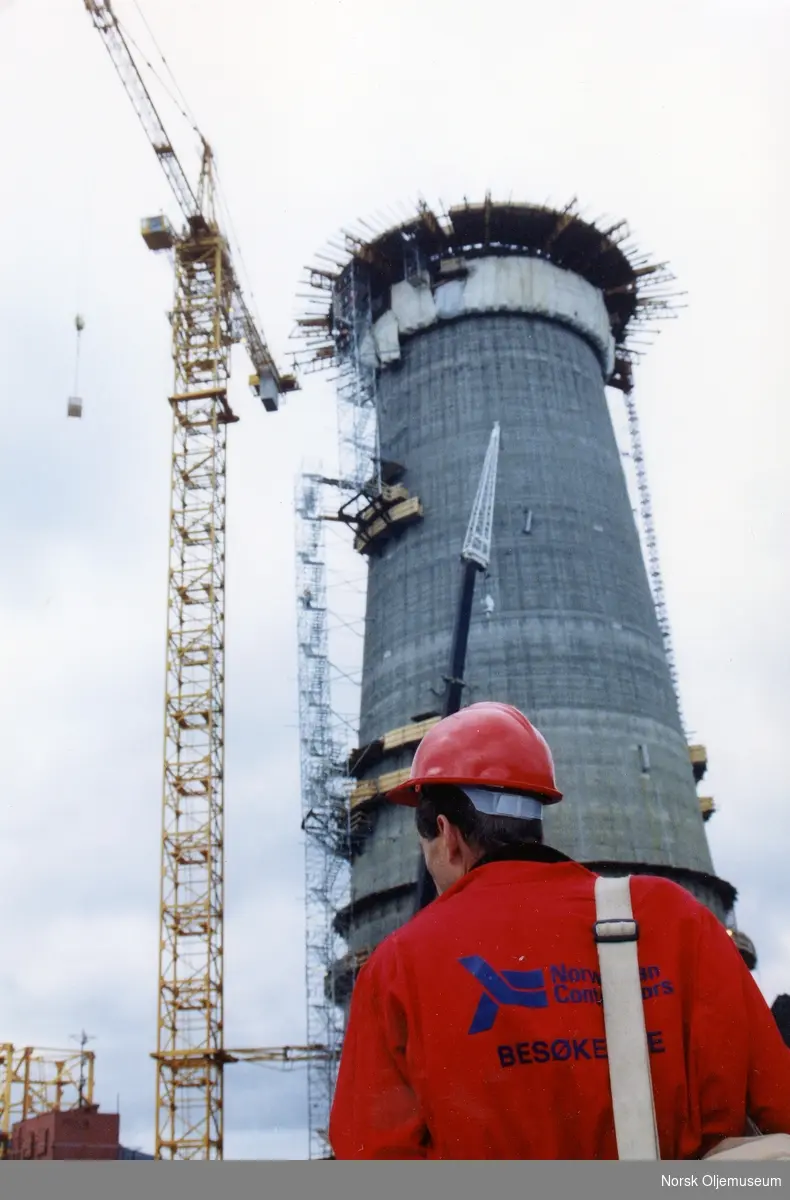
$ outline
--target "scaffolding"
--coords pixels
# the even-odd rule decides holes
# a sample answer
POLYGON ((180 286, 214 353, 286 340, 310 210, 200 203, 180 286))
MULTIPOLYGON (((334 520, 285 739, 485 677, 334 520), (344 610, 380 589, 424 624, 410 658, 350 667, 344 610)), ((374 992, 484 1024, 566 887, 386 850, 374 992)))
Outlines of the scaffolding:
POLYGON ((15 1047, 12 1043, 0 1044, 0 1159, 6 1157, 9 1141, 14 1125, 24 1120, 48 1112, 74 1110, 93 1106, 95 1056, 82 1045, 79 1051, 26 1047, 15 1047))
POLYGON ((335 928, 335 915, 349 900, 350 818, 349 801, 351 786, 332 694, 332 669, 329 653, 329 625, 324 510, 324 498, 335 482, 318 475, 306 474, 297 482, 297 610, 301 784, 305 861, 307 1042, 324 1047, 325 1053, 308 1062, 309 1158, 325 1158, 328 1154, 328 1120, 343 1032, 343 1016, 335 988, 334 962, 341 956, 341 942, 335 928))
POLYGON ((376 377, 377 357, 372 334, 372 315, 369 267, 364 263, 353 260, 338 279, 333 298, 333 319, 338 368, 334 381, 337 398, 340 476, 344 490, 374 496, 381 491, 381 467, 378 451, 378 430, 376 406, 376 377))
POLYGON ((680 697, 679 683, 659 556, 650 491, 648 483, 637 407, 631 391, 627 389, 624 394, 630 444, 630 454, 635 470, 643 537, 643 545, 648 575, 656 614, 672 684, 675 694, 679 717, 684 734, 688 741, 688 732, 684 720, 680 697))
POLYGON ((305 839, 307 1042, 324 1046, 326 1052, 308 1064, 308 1097, 311 1159, 328 1155, 327 1127, 343 1033, 347 978, 336 967, 343 958, 342 942, 335 925, 338 911, 351 912, 349 863, 362 833, 357 816, 352 829, 350 796, 354 780, 349 771, 350 751, 359 731, 342 712, 336 691, 339 680, 355 685, 353 671, 341 670, 331 657, 327 575, 326 520, 356 526, 358 515, 383 494, 376 405, 377 358, 372 333, 373 318, 369 265, 352 256, 362 241, 347 233, 344 252, 352 258, 338 275, 336 260, 310 271, 310 286, 330 302, 331 316, 305 317, 301 323, 311 345, 306 371, 333 368, 338 434, 338 476, 305 473, 297 483, 297 594, 302 805, 302 825, 305 839))

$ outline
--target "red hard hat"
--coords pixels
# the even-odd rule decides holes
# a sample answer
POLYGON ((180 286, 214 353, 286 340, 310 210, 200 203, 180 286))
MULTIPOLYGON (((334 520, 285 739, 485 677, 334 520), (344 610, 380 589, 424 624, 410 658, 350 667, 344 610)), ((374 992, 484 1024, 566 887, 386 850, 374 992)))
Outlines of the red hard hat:
POLYGON ((533 794, 546 804, 558 803, 563 797, 555 784, 553 759, 547 742, 518 709, 498 702, 481 702, 469 706, 437 723, 425 736, 417 748, 412 764, 410 778, 387 793, 387 799, 394 804, 416 806, 421 786, 427 784, 475 785, 491 789, 533 794))

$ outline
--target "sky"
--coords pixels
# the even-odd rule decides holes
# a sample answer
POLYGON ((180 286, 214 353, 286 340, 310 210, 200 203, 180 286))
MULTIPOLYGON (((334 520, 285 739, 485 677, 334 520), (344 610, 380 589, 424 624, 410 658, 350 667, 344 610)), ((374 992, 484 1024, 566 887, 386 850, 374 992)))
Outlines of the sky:
MULTIPOLYGON (((251 295, 277 359, 287 363, 304 266, 338 228, 360 217, 398 216, 419 197, 451 204, 485 195, 563 204, 576 195, 584 214, 626 217, 640 246, 671 266, 686 297, 637 370, 636 389, 684 712, 711 761, 706 787, 719 808, 707 828, 717 872, 739 889, 738 920, 761 954, 756 978, 768 1001, 790 988, 787 774, 784 756, 790 719, 788 406, 785 356, 790 250, 780 225, 790 181, 787 145, 789 0, 567 1, 561 6, 494 0, 467 8, 449 0, 289 0, 288 5, 235 0, 139 0, 146 18, 215 155, 251 295)), ((97 1055, 97 1097, 105 1110, 120 1106, 124 1144, 153 1148, 156 964, 170 430, 169 264, 143 246, 139 220, 176 204, 81 0, 0 0, 0 106, 3 152, 0 332, 5 379, 0 398, 5 459, 0 479, 0 770, 4 795, 0 1042, 63 1047, 84 1028, 97 1055), (67 397, 74 393, 77 312, 85 317, 78 385, 84 417, 67 420, 67 397)), ((233 403, 242 420, 228 434, 226 1044, 274 1046, 304 1041, 303 854, 300 829, 293 485, 302 466, 331 466, 336 429, 332 388, 313 375, 278 415, 265 414, 245 389, 248 367, 241 347, 234 356, 233 403)), ((307 1154, 305 1073, 238 1065, 226 1072, 226 1157, 301 1158, 307 1154)), ((155 88, 182 162, 195 179, 199 160, 189 125, 155 88)), ((117 14, 154 62, 136 0, 115 0, 117 14)))

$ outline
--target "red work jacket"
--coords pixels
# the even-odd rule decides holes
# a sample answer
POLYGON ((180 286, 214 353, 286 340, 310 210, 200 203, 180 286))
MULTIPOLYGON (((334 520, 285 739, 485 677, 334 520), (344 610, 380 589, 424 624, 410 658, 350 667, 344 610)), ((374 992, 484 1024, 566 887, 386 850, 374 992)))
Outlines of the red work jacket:
MULTIPOLYGON (((380 944, 356 979, 331 1116, 330 1140, 337 1159, 615 1159, 616 1152, 597 952, 591 931, 595 920, 594 875, 574 862, 566 861, 496 861, 475 868, 438 899, 380 944)), ((723 1137, 743 1134, 747 1109, 763 1132, 790 1132, 790 1056, 769 1009, 727 932, 710 912, 680 887, 659 877, 632 878, 632 905, 640 930, 638 950, 662 1159, 693 1158, 723 1137)))

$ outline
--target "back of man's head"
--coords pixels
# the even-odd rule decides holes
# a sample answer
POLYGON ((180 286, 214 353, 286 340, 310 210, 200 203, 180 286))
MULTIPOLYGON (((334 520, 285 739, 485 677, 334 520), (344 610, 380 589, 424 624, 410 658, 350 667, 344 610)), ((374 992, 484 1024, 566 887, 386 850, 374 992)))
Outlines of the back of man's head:
POLYGON ((439 830, 438 818, 442 816, 456 828, 476 860, 518 850, 523 847, 543 843, 543 825, 541 819, 525 819, 482 813, 476 809, 467 795, 458 787, 450 785, 429 785, 424 785, 419 795, 415 816, 417 831, 420 837, 430 842, 437 837, 439 830))

